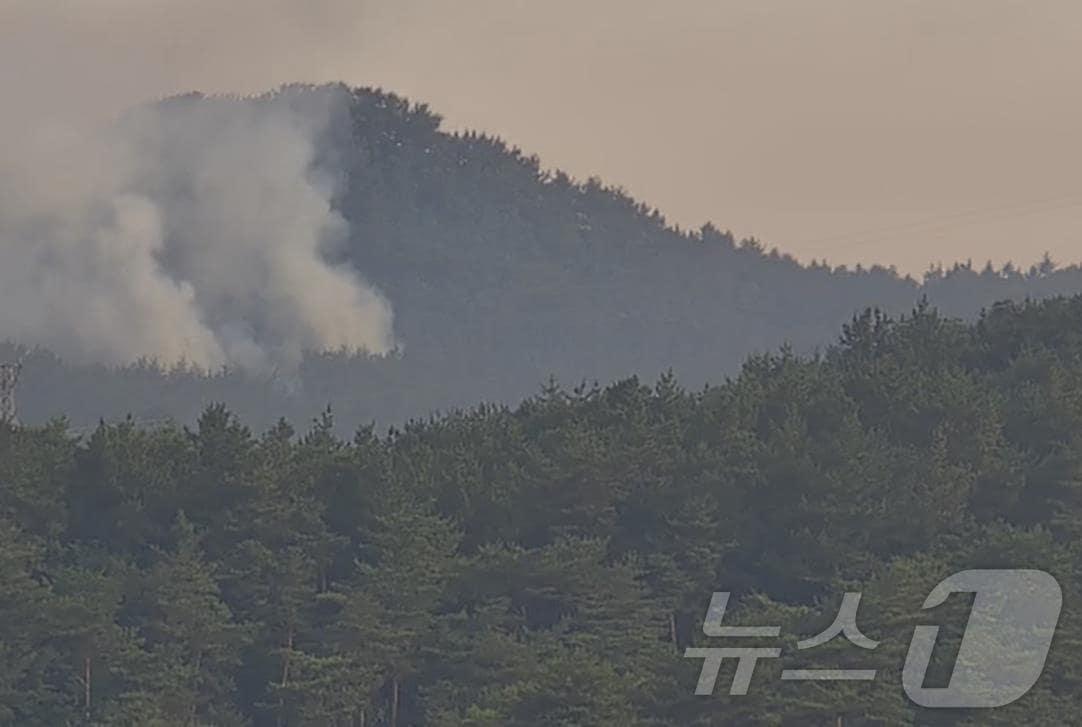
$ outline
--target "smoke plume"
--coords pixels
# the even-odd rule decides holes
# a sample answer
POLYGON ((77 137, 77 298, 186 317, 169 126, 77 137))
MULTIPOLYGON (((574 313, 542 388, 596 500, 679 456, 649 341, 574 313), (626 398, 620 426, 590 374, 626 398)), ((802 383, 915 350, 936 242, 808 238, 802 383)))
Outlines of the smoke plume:
POLYGON ((139 107, 101 130, 43 130, 0 148, 0 323, 0 337, 48 347, 71 359, 117 363, 152 357, 164 363, 183 361, 207 368, 234 366, 259 370, 294 368, 308 350, 345 349, 384 353, 394 344, 390 305, 352 269, 336 262, 349 229, 331 205, 344 171, 320 149, 346 124, 348 91, 340 87, 287 91, 255 99, 208 99, 185 97, 139 107))

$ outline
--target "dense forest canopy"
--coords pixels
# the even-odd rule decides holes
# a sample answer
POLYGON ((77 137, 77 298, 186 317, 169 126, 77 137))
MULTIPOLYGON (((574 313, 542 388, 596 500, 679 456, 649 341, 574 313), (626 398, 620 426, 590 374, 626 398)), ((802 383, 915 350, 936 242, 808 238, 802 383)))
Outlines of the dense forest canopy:
MULTIPOLYGON (((634 378, 570 391, 554 386, 514 407, 488 405, 409 423, 382 436, 368 426, 340 439, 329 412, 297 433, 287 422, 255 432, 221 406, 208 407, 193 427, 105 425, 80 438, 63 422, 0 430, 0 723, 23 725, 442 725, 498 727, 572 725, 1082 725, 1079 523, 1082 500, 1082 297, 996 306, 970 324, 922 306, 900 319, 868 311, 849 321, 838 344, 808 357, 786 350, 749 357, 736 377, 709 388, 687 390, 670 374, 649 386, 634 378), (1041 568, 1060 580, 1066 605, 1044 675, 1030 693, 1014 705, 993 711, 919 711, 899 689, 898 672, 923 599, 944 576, 971 567, 1041 568), (732 623, 783 625, 784 665, 861 666, 881 670, 876 683, 809 684, 778 681, 779 663, 761 666, 746 697, 693 696, 701 662, 682 658, 685 647, 712 645, 700 628, 712 591, 733 591, 732 623), (862 590, 859 628, 882 646, 853 656, 844 641, 804 655, 792 652, 793 643, 828 626, 844 590, 862 590)), ((942 613, 945 643, 956 648, 966 604, 950 602, 942 613)), ((948 647, 932 666, 952 664, 948 647)))
MULTIPOLYGON (((372 420, 391 423, 484 401, 510 403, 533 393, 552 375, 569 385, 638 375, 650 380, 671 368, 692 389, 736 372, 747 354, 773 350, 786 343, 805 353, 825 344, 848 318, 869 304, 900 315, 925 297, 946 314, 970 318, 996 301, 1082 292, 1082 268, 1056 266, 1047 260, 1031 267, 995 269, 967 263, 932 269, 920 282, 883 267, 847 268, 820 262, 805 265, 754 240, 739 240, 711 225, 689 232, 668 224, 662 213, 595 179, 579 182, 489 135, 442 132, 440 117, 425 107, 380 90, 340 90, 348 95, 348 117, 325 133, 319 154, 334 158, 346 177, 333 204, 349 224, 349 243, 336 254, 385 295, 393 308, 397 352, 373 358, 341 352, 312 352, 298 373, 199 372, 168 362, 136 362, 121 368, 72 364, 43 349, 29 352, 20 397, 22 417, 33 424, 63 414, 82 427, 131 413, 142 421, 174 418, 190 425, 210 402, 223 401, 254 426, 268 427, 282 414, 303 421, 332 403, 345 430, 372 420)), ((204 98, 196 95, 166 101, 162 114, 194 103, 241 110, 261 99, 204 98)), ((17 356, 12 343, 0 345, 0 361, 17 356)), ((282 91, 302 97, 322 90, 302 87, 282 91)))

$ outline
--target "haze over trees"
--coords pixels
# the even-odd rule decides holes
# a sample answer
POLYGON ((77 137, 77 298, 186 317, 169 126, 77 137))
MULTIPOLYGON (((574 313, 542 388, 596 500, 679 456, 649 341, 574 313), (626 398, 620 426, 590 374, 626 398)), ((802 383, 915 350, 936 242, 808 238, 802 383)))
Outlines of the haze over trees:
MULTIPOLYGON (((181 363, 143 361, 120 367, 69 363, 47 350, 2 344, 0 359, 24 358, 20 426, 0 426, 0 725, 479 727, 726 725, 828 726, 1082 724, 1079 519, 1082 515, 1082 295, 1082 268, 1043 261, 1030 268, 936 267, 918 282, 888 270, 807 265, 709 226, 691 233, 670 227, 660 213, 595 180, 578 183, 489 136, 444 134, 434 113, 387 93, 355 90, 344 122, 331 126, 316 149, 347 172, 330 202, 349 224, 349 244, 325 254, 328 266, 351 266, 392 304, 398 350, 380 357, 344 351, 309 352, 295 371, 203 370, 181 363), (973 568, 1043 568, 1059 580, 1067 603, 1043 678, 1023 700, 994 712, 920 711, 899 689, 899 672, 925 595, 948 574, 973 568), (686 647, 727 646, 703 635, 702 621, 712 591, 733 591, 732 622, 783 627, 783 659, 760 666, 747 697, 729 698, 725 669, 714 697, 694 697, 701 661, 683 657, 686 647), (848 590, 864 591, 858 626, 882 647, 853 655, 842 642, 807 655, 792 652, 795 641, 822 632, 848 590), (779 681, 781 668, 877 668, 876 683, 812 685, 779 681)), ((959 643, 966 604, 953 601, 935 615, 945 626, 930 674, 943 679, 959 643)), ((185 98, 172 104, 245 105, 252 100, 185 98)))
MULTIPOLYGON (((837 345, 811 357, 784 351, 750 357, 733 380, 693 393, 668 374, 651 386, 633 378, 573 391, 552 387, 514 407, 482 406, 376 434, 370 426, 339 439, 330 413, 296 433, 287 422, 255 432, 223 407, 209 407, 192 428, 103 425, 87 437, 74 438, 63 423, 0 430, 0 723, 22 725, 462 725, 499 727, 567 725, 951 725, 1082 724, 1078 614, 1082 460, 1082 297, 994 308, 969 325, 924 307, 899 320, 869 310, 849 321, 837 345), (899 689, 898 672, 923 598, 942 577, 972 567, 1041 567, 1058 577, 1066 605, 1044 676, 1023 700, 1000 710, 919 712, 899 689), (723 645, 702 635, 702 619, 712 590, 733 590, 732 624, 782 625, 786 643, 821 632, 835 615, 842 590, 864 590, 858 625, 881 648, 850 655, 844 643, 780 659, 787 665, 879 668, 877 682, 817 685, 779 682, 777 662, 760 667, 745 698, 727 696, 725 670, 714 698, 692 696, 701 662, 680 656, 687 646, 723 645)), ((937 615, 948 627, 934 668, 949 666, 966 609, 956 602, 937 615)))
MULTIPOLYGON (((925 297, 946 314, 970 318, 997 300, 1035 298, 1082 291, 1082 271, 1075 265, 1059 268, 1047 260, 1030 267, 984 268, 967 263, 930 271, 920 282, 881 267, 846 269, 819 262, 806 266, 753 240, 739 241, 712 225, 693 231, 675 229, 660 212, 597 180, 576 181, 497 139, 479 134, 448 134, 433 111, 383 91, 338 89, 348 95, 348 115, 321 138, 315 159, 332 157, 345 176, 332 202, 349 224, 349 240, 329 261, 348 264, 385 296, 393 308, 396 352, 380 357, 311 352, 297 372, 197 371, 168 362, 134 362, 128 366, 74 365, 44 350, 30 351, 19 400, 24 419, 39 423, 63 413, 81 427, 130 413, 140 420, 171 418, 191 424, 208 404, 222 401, 256 427, 268 427, 281 415, 305 421, 333 402, 339 425, 347 429, 372 420, 388 423, 480 402, 513 402, 532 393, 552 375, 568 384, 638 375, 649 381, 671 368, 690 389, 734 373, 749 353, 770 351, 785 343, 804 353, 830 341, 837 327, 868 304, 900 314, 925 297)), ((258 100, 189 97, 168 101, 161 113, 191 105, 208 105, 243 117, 258 100)), ((326 89, 295 88, 285 91, 303 97, 326 89)), ((0 359, 15 355, 11 343, 0 346, 0 359)))

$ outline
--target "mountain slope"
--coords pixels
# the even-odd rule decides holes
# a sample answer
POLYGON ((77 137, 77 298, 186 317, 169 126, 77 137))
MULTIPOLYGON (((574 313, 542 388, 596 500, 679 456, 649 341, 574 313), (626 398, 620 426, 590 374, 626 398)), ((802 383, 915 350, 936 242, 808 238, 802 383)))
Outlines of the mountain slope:
MULTIPOLYGON (((120 371, 68 366, 40 351, 29 363, 22 400, 24 417, 35 421, 64 411, 80 422, 131 412, 141 417, 175 416, 188 421, 209 400, 224 400, 253 422, 270 423, 280 414, 309 417, 332 399, 347 427, 373 419, 392 421, 481 400, 511 401, 535 391, 550 375, 568 383, 636 374, 651 379, 670 368, 694 386, 732 374, 746 355, 789 344, 802 351, 831 342, 838 327, 867 305, 897 313, 910 309, 924 296, 949 315, 969 317, 998 300, 1036 298, 1082 290, 1082 270, 1044 265, 1028 270, 974 270, 969 264, 931 273, 919 282, 882 267, 857 270, 799 263, 752 240, 739 241, 711 226, 690 233, 675 228, 657 211, 596 180, 580 183, 488 135, 443 133, 437 114, 391 94, 360 88, 349 92, 349 127, 329 135, 321 151, 347 171, 336 205, 350 224, 349 246, 338 253, 391 300, 401 352, 386 359, 325 355, 310 358, 296 381, 274 382, 236 372, 205 379, 188 372, 170 376, 146 366, 120 371)), ((243 106, 251 100, 191 98, 181 102, 243 106)))

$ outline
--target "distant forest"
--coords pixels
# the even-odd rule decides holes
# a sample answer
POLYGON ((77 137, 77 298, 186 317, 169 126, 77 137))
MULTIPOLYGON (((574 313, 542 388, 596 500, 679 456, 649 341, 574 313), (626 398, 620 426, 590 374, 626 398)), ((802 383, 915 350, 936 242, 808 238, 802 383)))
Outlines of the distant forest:
MULTIPOLYGON (((333 402, 338 420, 349 428, 364 422, 390 423, 481 402, 513 402, 538 390, 551 376, 569 385, 638 375, 652 381, 670 368, 690 388, 722 381, 751 353, 770 351, 785 343, 804 353, 830 343, 838 327, 866 305, 901 314, 925 297, 946 315, 971 318, 993 302, 1082 292, 1082 268, 1057 266, 1047 259, 1032 267, 995 269, 967 263, 931 270, 919 282, 886 268, 839 268, 821 261, 806 266, 751 239, 739 241, 712 225, 691 232, 671 226, 660 212, 595 179, 580 183, 495 138, 474 133, 452 134, 440 131, 441 118, 427 108, 379 90, 350 90, 350 128, 329 131, 320 151, 342 161, 349 175, 335 204, 350 224, 351 236, 345 258, 392 302, 400 351, 378 359, 337 353, 313 353, 296 376, 251 375, 237 371, 201 373, 146 361, 117 369, 68 364, 45 350, 30 351, 19 399, 24 420, 37 423, 62 414, 81 427, 130 414, 143 422, 171 418, 190 424, 210 402, 225 402, 254 426, 270 426, 280 415, 306 421, 333 402)), ((194 97, 166 103, 245 104, 251 100, 194 97)), ((0 360, 14 357, 11 343, 0 346, 0 360)))
POLYGON ((346 727, 623 727, 631 725, 836 727, 1082 725, 1082 539, 1082 297, 1037 303, 999 305, 969 325, 924 307, 899 320, 869 311, 847 323, 838 344, 810 357, 784 351, 750 357, 734 379, 707 389, 685 390, 672 375, 648 386, 633 378, 572 391, 552 386, 514 407, 481 406, 376 434, 370 426, 341 439, 329 414, 298 432, 284 422, 257 433, 221 406, 206 409, 192 428, 103 425, 86 437, 74 437, 62 423, 0 430, 0 723, 28 727, 67 725, 346 727), (901 693, 899 672, 916 623, 943 623, 929 678, 942 681, 953 663, 968 605, 952 600, 933 613, 919 611, 932 586, 960 569, 1043 568, 1060 580, 1066 605, 1044 674, 1027 696, 1003 710, 922 712, 901 693), (734 592, 727 623, 782 626, 783 657, 761 663, 744 698, 727 695, 733 667, 724 668, 714 697, 693 696, 702 661, 684 658, 685 648, 732 645, 703 635, 702 622, 712 591, 734 592), (799 653, 794 644, 829 627, 845 590, 864 591, 857 626, 881 646, 864 652, 842 639, 799 653), (878 668, 876 682, 808 683, 780 681, 780 668, 878 668))

